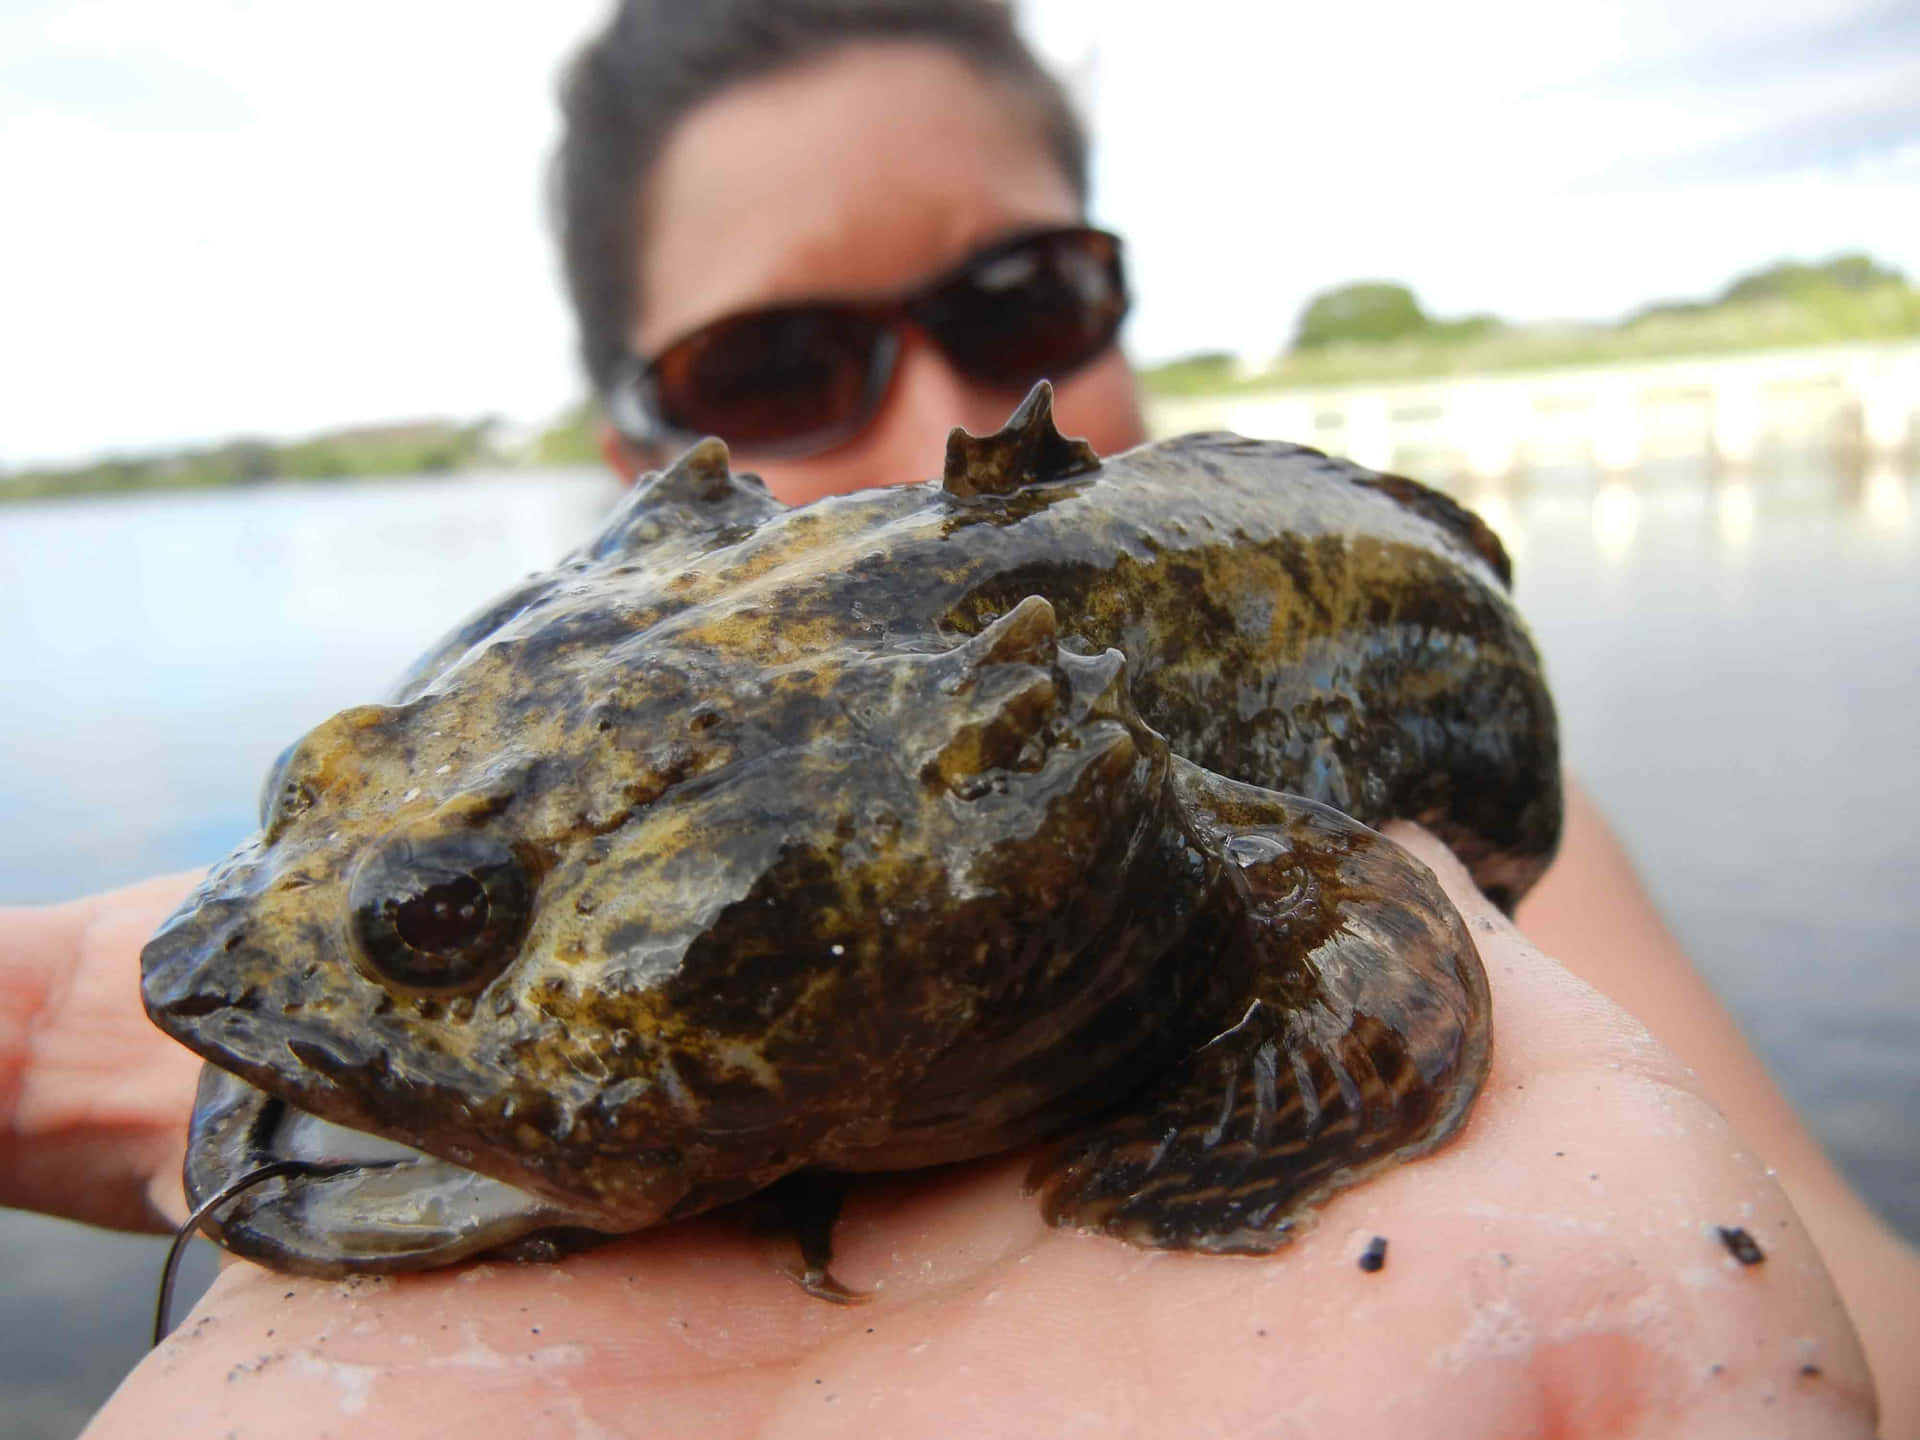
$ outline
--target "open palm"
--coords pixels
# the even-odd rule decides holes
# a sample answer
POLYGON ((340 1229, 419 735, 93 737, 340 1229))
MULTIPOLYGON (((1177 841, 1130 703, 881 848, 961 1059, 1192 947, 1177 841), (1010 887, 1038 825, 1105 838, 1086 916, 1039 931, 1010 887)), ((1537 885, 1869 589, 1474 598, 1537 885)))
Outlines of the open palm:
MULTIPOLYGON (((101 1413, 89 1435, 803 1436, 1180 1436, 1871 1435, 1872 1395, 1860 1349, 1821 1261, 1782 1193, 1681 1066, 1629 1016, 1533 949, 1483 901, 1443 849, 1421 833, 1400 829, 1469 916, 1493 985, 1497 1041, 1487 1089, 1457 1142, 1335 1199, 1292 1249, 1261 1259, 1154 1253, 1046 1226, 1022 1185, 1028 1156, 861 1184, 836 1232, 836 1275, 872 1298, 845 1308, 807 1297, 779 1273, 764 1243, 725 1215, 674 1227, 545 1266, 483 1265, 413 1277, 336 1283, 289 1279, 237 1263, 101 1413), (1745 1229, 1766 1258, 1742 1265, 1721 1240, 1719 1227, 1745 1229), (1386 1265, 1370 1272, 1356 1263, 1376 1236, 1387 1239, 1386 1265)), ((177 1136, 192 1075, 155 1056, 139 1069, 165 1078, 177 1136)))

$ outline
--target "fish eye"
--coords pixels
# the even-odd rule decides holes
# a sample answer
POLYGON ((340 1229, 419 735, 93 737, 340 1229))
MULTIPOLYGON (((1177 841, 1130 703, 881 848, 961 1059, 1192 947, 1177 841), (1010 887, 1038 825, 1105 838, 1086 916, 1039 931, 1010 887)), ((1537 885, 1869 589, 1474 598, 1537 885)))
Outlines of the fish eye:
POLYGON ((497 837, 476 832, 459 832, 429 837, 395 836, 371 851, 355 870, 348 897, 361 968, 382 984, 418 993, 446 995, 476 991, 501 972, 518 951, 531 917, 531 884, 527 869, 511 844, 497 837))

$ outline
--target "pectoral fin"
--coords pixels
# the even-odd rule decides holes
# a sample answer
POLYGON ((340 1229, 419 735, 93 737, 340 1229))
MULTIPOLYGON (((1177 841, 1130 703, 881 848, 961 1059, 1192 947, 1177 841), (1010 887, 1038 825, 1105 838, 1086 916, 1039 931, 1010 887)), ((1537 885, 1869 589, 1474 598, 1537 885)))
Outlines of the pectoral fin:
POLYGON ((1070 1136, 1038 1161, 1029 1177, 1051 1223, 1100 1230, 1148 1247, 1263 1253, 1287 1244, 1316 1204, 1388 1166, 1432 1151, 1460 1128, 1487 1070, 1491 1036, 1488 985, 1466 926, 1426 867, 1386 838, 1322 804, 1228 781, 1182 762, 1176 776, 1184 820, 1198 842, 1222 856, 1243 915, 1235 933, 1244 953, 1215 961, 1245 968, 1218 1033, 1197 1047, 1176 1070, 1089 1129, 1070 1136))
POLYGON ((753 1231, 771 1245, 774 1267, 810 1296, 840 1305, 864 1304, 872 1296, 846 1287, 831 1273, 832 1233, 853 1178, 843 1174, 803 1171, 785 1177, 748 1201, 753 1231))

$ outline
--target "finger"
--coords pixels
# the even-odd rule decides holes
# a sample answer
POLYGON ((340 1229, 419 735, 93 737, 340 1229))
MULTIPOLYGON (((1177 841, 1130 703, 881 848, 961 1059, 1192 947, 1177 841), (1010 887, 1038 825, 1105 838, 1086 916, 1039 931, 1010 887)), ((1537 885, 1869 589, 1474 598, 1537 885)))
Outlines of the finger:
POLYGON ((1505 932, 1518 936, 1511 923, 1476 886, 1463 865, 1446 845, 1423 827, 1408 821, 1393 821, 1383 827, 1383 833, 1421 860, 1433 872, 1456 907, 1475 929, 1483 933, 1505 932))
POLYGON ((1495 1059, 1488 1090, 1516 1083, 1515 1076, 1608 1068, 1641 1075, 1657 1083, 1700 1093, 1698 1079, 1631 1014, 1537 948, 1475 885, 1462 864, 1442 842, 1421 827, 1408 822, 1392 822, 1383 831, 1432 870, 1446 894, 1467 921, 1494 993, 1495 1059), (1525 1015, 1526 1023, 1515 1023, 1516 1015, 1525 1015))
POLYGON ((65 905, 8 912, 0 974, 0 1107, 5 1110, 4 1177, 0 1198, 11 1204, 97 1224, 136 1229, 166 1228, 154 1211, 175 1209, 176 1172, 199 1062, 149 1024, 139 999, 139 948, 197 877, 186 874, 163 877, 65 905))

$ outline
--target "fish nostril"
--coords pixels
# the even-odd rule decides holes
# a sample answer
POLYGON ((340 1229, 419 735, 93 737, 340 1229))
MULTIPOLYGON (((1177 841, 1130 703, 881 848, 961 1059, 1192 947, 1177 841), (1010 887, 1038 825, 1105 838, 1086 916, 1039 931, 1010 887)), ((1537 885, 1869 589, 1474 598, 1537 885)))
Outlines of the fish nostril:
POLYGON ((242 963, 253 933, 239 900, 223 898, 204 901, 199 911, 173 917, 141 950, 141 988, 146 1007, 156 1017, 194 1018, 235 1004, 236 966, 242 963))
POLYGON ((178 996, 190 992, 202 949, 200 927, 185 923, 179 923, 155 936, 141 951, 142 988, 151 1008, 171 1009, 170 996, 178 996))

